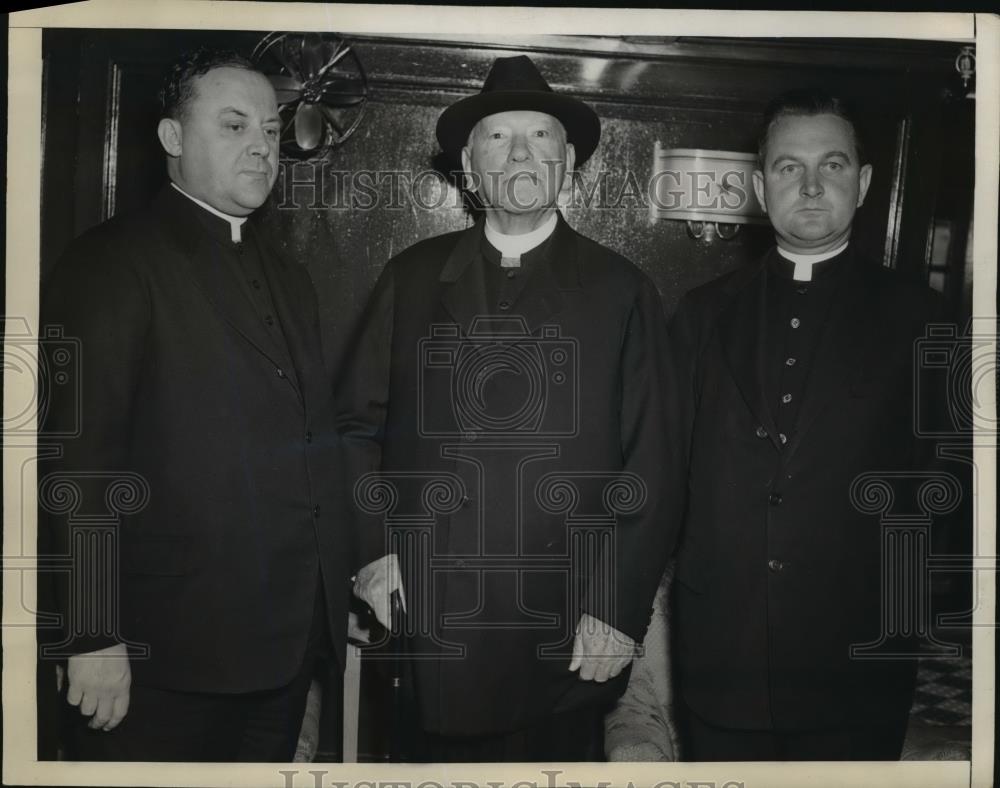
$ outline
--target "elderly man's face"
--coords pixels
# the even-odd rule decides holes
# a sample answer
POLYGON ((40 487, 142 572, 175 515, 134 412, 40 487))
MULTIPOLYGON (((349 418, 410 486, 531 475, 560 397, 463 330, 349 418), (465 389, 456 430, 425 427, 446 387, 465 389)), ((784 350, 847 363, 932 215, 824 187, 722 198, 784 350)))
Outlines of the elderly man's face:
POLYGON ((171 174, 185 191, 224 213, 237 216, 248 215, 265 201, 276 179, 280 123, 274 91, 268 79, 255 71, 221 66, 195 79, 194 95, 187 105, 181 121, 161 120, 160 136, 167 152, 173 159, 171 174))
POLYGON ((856 209, 863 203, 871 178, 871 165, 861 166, 858 160, 853 132, 849 123, 841 117, 829 114, 811 115, 795 115, 778 118, 769 132, 763 169, 753 173, 755 191, 774 228, 779 246, 795 253, 818 254, 835 249, 847 240, 856 209))
POLYGON ((473 179, 473 185, 487 208, 514 214, 526 214, 542 211, 555 205, 567 172, 572 170, 575 158, 574 146, 566 142, 566 131, 557 119, 544 113, 532 111, 508 111, 488 116, 479 121, 471 133, 469 144, 461 151, 464 170, 473 179))

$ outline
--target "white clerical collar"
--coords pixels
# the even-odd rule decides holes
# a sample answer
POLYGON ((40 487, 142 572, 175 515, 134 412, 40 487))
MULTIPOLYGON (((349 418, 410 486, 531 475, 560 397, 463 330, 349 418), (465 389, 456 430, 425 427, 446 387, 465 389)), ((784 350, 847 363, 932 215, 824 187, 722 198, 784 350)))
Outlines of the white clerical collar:
POLYGON ((833 258, 842 253, 846 248, 849 242, 845 241, 842 245, 835 249, 824 253, 816 254, 801 254, 790 252, 780 247, 776 248, 780 255, 794 264, 793 280, 798 281, 812 281, 812 267, 817 264, 833 258))
POLYGON ((230 225, 232 242, 237 243, 241 242, 241 229, 243 224, 247 221, 247 217, 234 217, 220 211, 201 200, 190 195, 175 183, 171 181, 171 186, 186 197, 209 212, 227 221, 230 225))
POLYGON ((531 232, 519 235, 504 234, 492 226, 487 214, 485 229, 485 238, 501 253, 502 263, 505 267, 511 267, 519 264, 520 256, 535 248, 545 241, 554 232, 558 220, 557 213, 554 211, 547 221, 531 232))

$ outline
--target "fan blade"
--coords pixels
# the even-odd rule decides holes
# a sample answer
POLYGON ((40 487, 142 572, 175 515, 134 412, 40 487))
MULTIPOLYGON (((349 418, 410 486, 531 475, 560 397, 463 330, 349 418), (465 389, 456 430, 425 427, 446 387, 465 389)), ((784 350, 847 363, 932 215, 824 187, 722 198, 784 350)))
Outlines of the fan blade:
POLYGON ((367 87, 365 82, 359 78, 339 76, 332 72, 329 72, 318 81, 319 87, 325 91, 332 89, 338 91, 348 93, 362 93, 366 92, 367 87))
POLYGON ((323 126, 322 114, 314 104, 302 103, 297 109, 295 119, 295 136, 298 146, 304 150, 313 150, 318 146, 322 138, 323 126))
POLYGON ((324 104, 336 107, 346 107, 359 105, 365 101, 367 97, 363 95, 335 94, 328 94, 324 92, 321 99, 324 104))
POLYGON ((301 91, 303 87, 302 83, 295 77, 282 75, 269 75, 268 78, 271 82, 275 90, 288 90, 301 91))
POLYGON ((344 56, 351 52, 351 47, 341 42, 335 52, 327 61, 319 73, 320 77, 332 69, 344 56))
POLYGON ((318 34, 312 33, 306 33, 302 39, 301 64, 306 80, 312 79, 318 75, 323 67, 324 63, 323 52, 323 40, 318 34))
POLYGON ((302 81, 302 76, 300 71, 295 64, 295 60, 287 48, 289 42, 286 36, 278 44, 271 48, 271 52, 282 67, 287 71, 289 75, 301 83, 302 81))
POLYGON ((277 103, 283 105, 291 103, 300 99, 302 95, 302 86, 300 82, 293 77, 281 75, 270 75, 269 79, 275 91, 277 103))

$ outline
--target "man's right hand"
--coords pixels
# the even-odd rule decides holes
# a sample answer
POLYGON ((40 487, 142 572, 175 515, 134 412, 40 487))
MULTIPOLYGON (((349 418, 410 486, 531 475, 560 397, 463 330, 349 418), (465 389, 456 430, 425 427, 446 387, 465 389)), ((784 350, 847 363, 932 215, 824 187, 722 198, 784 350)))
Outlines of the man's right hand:
POLYGON ((388 554, 368 564, 357 573, 353 589, 354 594, 372 608, 379 623, 387 630, 391 630, 390 598, 393 591, 399 591, 403 612, 407 609, 403 593, 402 582, 397 556, 393 554, 388 554))
POLYGON ((125 644, 118 644, 101 650, 70 657, 68 661, 66 677, 69 681, 67 700, 71 705, 79 706, 81 715, 92 716, 89 728, 110 731, 120 723, 128 711, 131 677, 130 666, 125 644))

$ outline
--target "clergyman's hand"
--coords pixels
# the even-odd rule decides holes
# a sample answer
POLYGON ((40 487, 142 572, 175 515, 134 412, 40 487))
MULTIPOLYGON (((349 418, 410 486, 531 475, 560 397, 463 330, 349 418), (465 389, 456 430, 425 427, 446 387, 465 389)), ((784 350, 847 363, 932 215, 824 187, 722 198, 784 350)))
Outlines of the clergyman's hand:
POLYGON ((616 676, 630 664, 636 653, 636 644, 630 637, 584 612, 577 625, 569 671, 580 670, 579 679, 588 681, 604 682, 616 676))
POLYGON ((126 716, 129 705, 131 675, 126 646, 122 643, 97 651, 70 657, 67 666, 66 677, 69 681, 67 699, 71 705, 78 706, 82 715, 91 717, 89 728, 109 731, 116 727, 126 716))
POLYGON ((393 591, 399 591, 403 612, 407 610, 398 561, 396 554, 388 554, 358 570, 353 587, 354 594, 372 608, 379 623, 387 630, 391 630, 390 598, 393 591))

